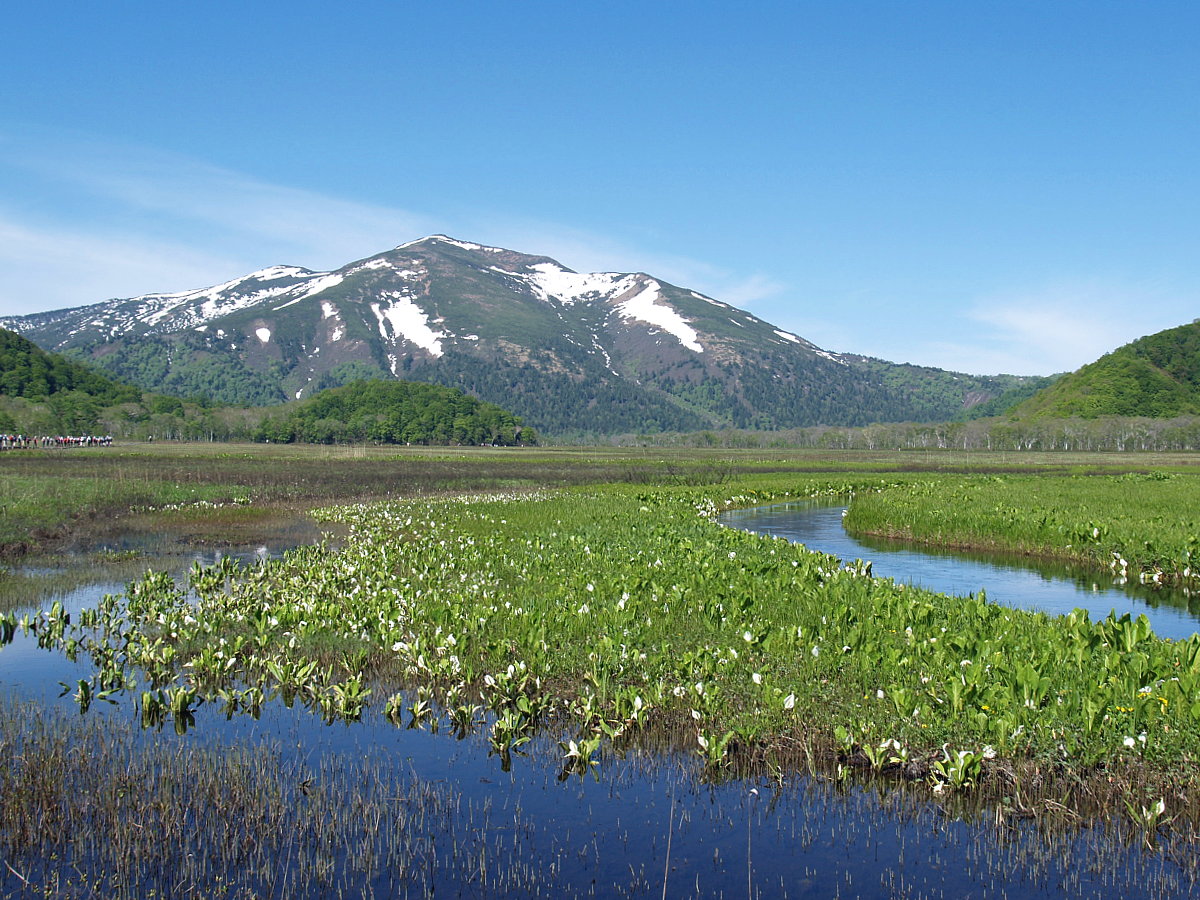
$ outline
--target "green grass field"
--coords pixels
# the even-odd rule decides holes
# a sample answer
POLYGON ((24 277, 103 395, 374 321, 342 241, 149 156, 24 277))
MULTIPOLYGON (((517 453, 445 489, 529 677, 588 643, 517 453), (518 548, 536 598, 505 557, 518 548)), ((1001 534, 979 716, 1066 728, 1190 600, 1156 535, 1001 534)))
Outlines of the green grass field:
POLYGON ((1196 457, 1185 454, 1092 454, 742 450, 679 450, 611 448, 407 448, 360 446, 341 447, 206 443, 159 443, 64 451, 25 451, 0 454, 0 556, 11 557, 39 549, 52 549, 62 536, 93 531, 102 535, 113 531, 131 510, 208 501, 215 504, 250 498, 256 506, 303 505, 340 500, 381 499, 487 489, 554 487, 582 484, 621 483, 672 485, 716 483, 749 473, 991 473, 1096 473, 1158 470, 1185 471, 1196 466, 1196 457))

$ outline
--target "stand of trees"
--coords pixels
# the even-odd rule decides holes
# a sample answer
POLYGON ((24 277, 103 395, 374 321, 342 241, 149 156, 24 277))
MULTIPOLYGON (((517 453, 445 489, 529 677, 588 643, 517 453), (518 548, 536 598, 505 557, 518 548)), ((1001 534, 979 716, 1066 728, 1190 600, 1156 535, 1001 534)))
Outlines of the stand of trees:
POLYGON ((389 443, 516 445, 537 443, 537 434, 509 412, 452 388, 422 383, 365 380, 319 393, 304 401, 270 410, 224 405, 148 392, 114 380, 80 363, 46 352, 18 334, 0 328, 0 428, 1 432, 28 435, 103 434, 126 440, 262 440, 324 443, 369 441, 389 443))
POLYGON ((265 417, 255 436, 259 440, 281 442, 342 443, 366 441, 397 444, 489 444, 505 446, 537 443, 536 434, 511 413, 455 389, 426 383, 368 380, 326 390, 294 406, 285 415, 265 417))
POLYGON ((73 362, 60 355, 47 353, 16 333, 0 329, 0 395, 26 399, 38 399, 61 395, 70 404, 88 401, 98 406, 140 399, 140 389, 113 380, 82 365, 73 362))
POLYGON ((53 353, 47 353, 19 334, 0 328, 0 431, 28 435, 104 434, 124 439, 195 439, 224 440, 250 437, 257 422, 247 422, 248 411, 213 407, 202 402, 149 393, 113 379, 89 367, 53 353))
POLYGON ((1200 451, 1200 416, 1183 416, 1174 418, 1120 417, 1019 420, 997 419, 944 423, 887 423, 855 428, 821 426, 773 431, 728 430, 648 435, 626 435, 613 439, 619 445, 752 448, 791 447, 825 449, 882 450, 955 449, 959 450, 1115 452, 1138 451, 1200 451))

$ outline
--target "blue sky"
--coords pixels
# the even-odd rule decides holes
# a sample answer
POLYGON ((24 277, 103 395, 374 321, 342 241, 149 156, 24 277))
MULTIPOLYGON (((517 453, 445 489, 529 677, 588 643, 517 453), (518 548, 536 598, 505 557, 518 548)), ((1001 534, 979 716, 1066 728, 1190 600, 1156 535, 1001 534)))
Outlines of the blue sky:
POLYGON ((1043 374, 1072 369, 1128 341, 1200 316, 1200 4, 1179 2, 688 2, 213 3, 20 4, 6 12, 0 51, 0 315, 41 311, 141 293, 201 287, 276 263, 327 269, 433 232, 550 256, 579 271, 644 271, 741 306, 828 349, 979 373, 1043 374))

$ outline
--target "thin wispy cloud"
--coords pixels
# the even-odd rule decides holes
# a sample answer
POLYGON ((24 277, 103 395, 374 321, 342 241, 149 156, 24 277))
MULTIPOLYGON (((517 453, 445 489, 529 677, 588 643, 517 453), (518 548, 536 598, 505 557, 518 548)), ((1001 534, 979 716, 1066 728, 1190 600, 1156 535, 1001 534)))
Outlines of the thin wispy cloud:
POLYGON ((1141 336, 1187 322, 1191 315, 1186 297, 1167 294, 1153 286, 1091 282, 1053 284, 993 293, 961 306, 960 311, 948 315, 936 309, 911 308, 901 317, 880 317, 851 331, 842 318, 814 317, 798 332, 831 349, 975 374, 1047 375, 1076 369, 1141 336))
POLYGON ((93 142, 59 143, 47 149, 15 145, 10 141, 0 147, 0 165, 39 179, 59 190, 65 188, 78 192, 74 206, 83 211, 81 217, 95 230, 117 221, 124 229, 184 235, 197 246, 240 258, 256 257, 251 264, 289 262, 314 268, 338 265, 356 256, 388 248, 440 224, 432 217, 385 206, 351 200, 261 180, 183 156, 93 142))
POLYGON ((971 341, 932 340, 924 343, 917 353, 930 364, 956 371, 978 373, 1047 374, 1069 372, 1147 334, 1187 322, 1187 301, 1163 294, 1152 286, 1094 283, 1059 284, 992 295, 966 306, 962 326, 947 325, 942 334, 971 334, 971 341))
POLYGON ((780 285, 763 275, 745 276, 696 259, 648 252, 609 237, 553 223, 478 214, 455 219, 349 199, 267 182, 179 155, 85 141, 60 142, 37 148, 10 139, 0 144, 0 164, 13 177, 34 178, 71 197, 69 220, 49 218, 0 202, 0 267, 0 314, 16 314, 85 304, 113 297, 208 286, 272 264, 292 264, 314 269, 331 268, 428 234, 442 232, 462 238, 550 256, 579 271, 644 271, 737 305, 749 305, 780 290, 780 285))
POLYGON ((1148 287, 1081 283, 1052 285, 983 295, 948 315, 936 308, 877 301, 878 315, 851 319, 833 303, 794 295, 778 279, 683 255, 657 252, 637 242, 558 223, 471 211, 445 217, 275 184, 179 155, 77 140, 33 145, 0 135, 0 185, 30 179, 58 198, 53 217, 28 201, 21 207, 14 198, 21 192, 0 193, 0 314, 11 315, 83 305, 110 298, 209 286, 276 263, 327 269, 434 232, 552 257, 578 271, 642 271, 751 311, 826 348, 972 373, 1046 374, 1073 369, 1145 333, 1179 324, 1192 317, 1181 297, 1165 297, 1148 287))
POLYGON ((1185 321, 1187 304, 1183 298, 1169 295, 1151 285, 1099 283, 1059 283, 1028 291, 1014 292, 985 299, 972 305, 969 317, 983 329, 981 343, 1009 356, 1026 358, 1038 364, 1034 372, 1070 371, 1146 334, 1181 324, 1185 321))
POLYGON ((190 247, 142 234, 122 235, 75 231, 68 227, 34 226, 13 220, 0 211, 0 314, 15 315, 29 312, 77 306, 119 296, 190 287, 205 283, 214 272, 229 271, 236 265, 231 260, 190 247))

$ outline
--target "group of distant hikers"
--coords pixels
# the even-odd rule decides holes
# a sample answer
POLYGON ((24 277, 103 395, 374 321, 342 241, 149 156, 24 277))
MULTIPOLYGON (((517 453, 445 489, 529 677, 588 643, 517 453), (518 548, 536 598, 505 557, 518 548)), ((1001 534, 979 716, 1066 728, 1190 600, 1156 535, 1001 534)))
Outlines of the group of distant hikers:
POLYGON ((72 447, 104 447, 111 446, 113 442, 113 436, 84 435, 30 436, 20 434, 0 433, 0 450, 29 449, 54 449, 72 447))

